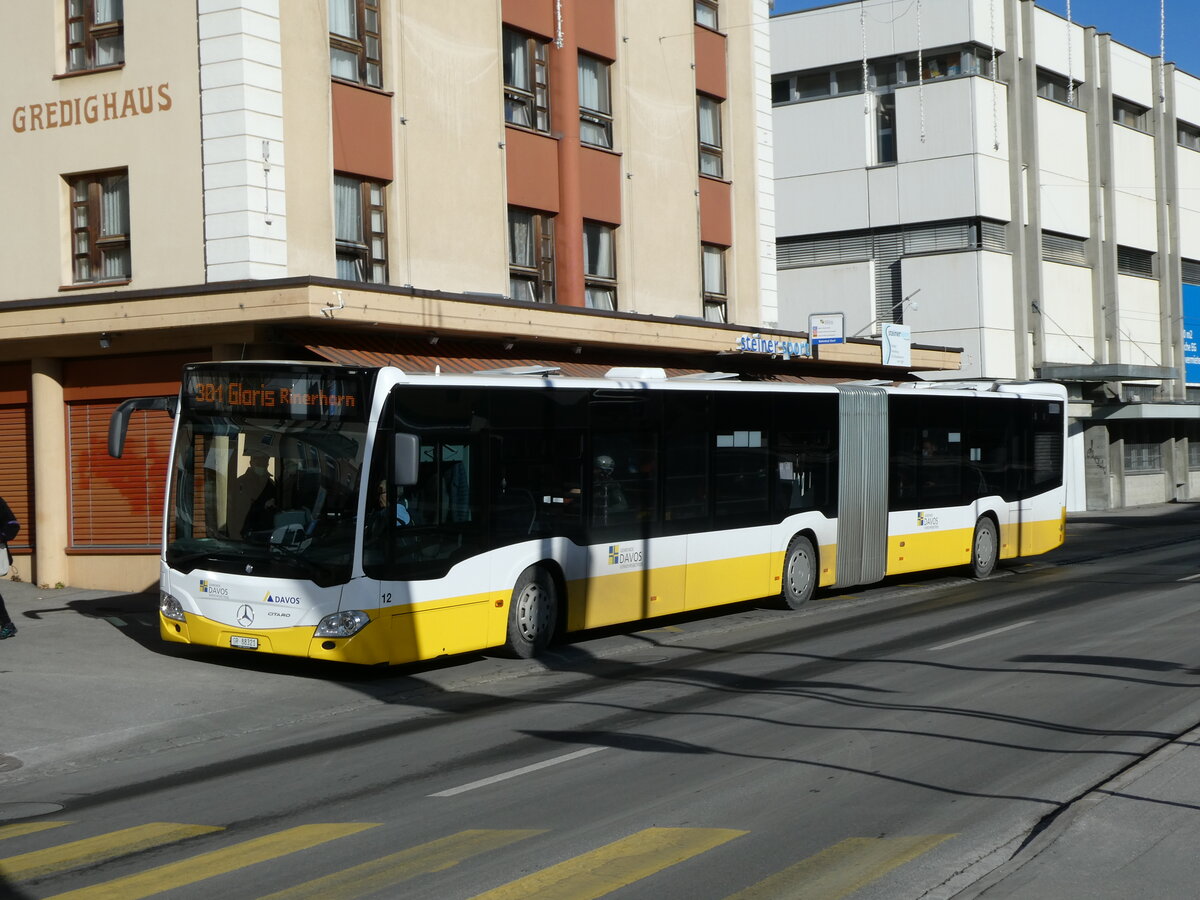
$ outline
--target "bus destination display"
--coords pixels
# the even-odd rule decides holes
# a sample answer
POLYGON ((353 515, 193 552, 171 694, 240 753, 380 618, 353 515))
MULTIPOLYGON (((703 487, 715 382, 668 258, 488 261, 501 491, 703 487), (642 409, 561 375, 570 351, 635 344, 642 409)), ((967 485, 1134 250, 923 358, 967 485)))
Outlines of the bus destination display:
POLYGON ((227 372, 196 371, 187 373, 183 385, 184 404, 191 409, 217 415, 235 415, 303 419, 363 419, 367 409, 367 397, 361 377, 319 373, 245 372, 227 372))

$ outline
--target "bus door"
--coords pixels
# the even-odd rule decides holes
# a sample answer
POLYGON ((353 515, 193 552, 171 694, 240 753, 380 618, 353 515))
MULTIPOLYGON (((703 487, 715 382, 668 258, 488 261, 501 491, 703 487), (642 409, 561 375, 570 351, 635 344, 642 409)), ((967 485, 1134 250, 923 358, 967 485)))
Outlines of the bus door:
POLYGON ((883 578, 886 573, 888 549, 888 400, 884 390, 876 387, 839 385, 839 483, 835 588, 872 583, 883 578))

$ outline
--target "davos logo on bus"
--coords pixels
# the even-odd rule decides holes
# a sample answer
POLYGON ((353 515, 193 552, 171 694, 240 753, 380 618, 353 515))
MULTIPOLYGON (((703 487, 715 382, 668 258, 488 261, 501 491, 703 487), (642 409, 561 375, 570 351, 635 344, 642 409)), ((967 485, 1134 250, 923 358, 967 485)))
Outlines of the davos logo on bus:
POLYGON ((622 550, 620 545, 610 545, 608 549, 608 565, 621 567, 641 564, 644 560, 644 554, 641 549, 629 550, 622 550))
POLYGON ((202 579, 199 583, 199 589, 200 593, 219 597, 228 597, 229 593, 228 589, 221 585, 202 579))
POLYGON ((917 512, 917 520, 918 526, 925 528, 933 528, 938 527, 939 521, 937 517, 924 512, 917 512))
POLYGON ((272 604, 289 605, 301 605, 301 597, 297 596, 290 596, 273 594, 269 591, 264 598, 264 602, 272 604))

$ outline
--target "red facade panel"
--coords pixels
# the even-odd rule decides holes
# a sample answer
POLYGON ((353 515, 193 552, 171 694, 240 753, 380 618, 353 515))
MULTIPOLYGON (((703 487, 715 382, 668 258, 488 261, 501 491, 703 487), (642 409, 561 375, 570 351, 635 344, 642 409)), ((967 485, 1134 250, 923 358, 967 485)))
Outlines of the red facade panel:
POLYGON ((555 9, 554 0, 503 0, 501 16, 504 24, 544 37, 551 38, 555 37, 555 9))
POLYGON ((509 205, 555 213, 560 209, 559 187, 558 142, 552 138, 508 126, 506 130, 506 169, 509 205))
POLYGON ((696 25, 695 32, 696 90, 723 99, 727 97, 728 90, 727 83, 726 40, 725 36, 696 25))
POLYGON ((700 196, 701 242, 728 247, 732 245, 731 185, 727 182, 711 178, 701 177, 699 181, 700 196))
POLYGON ((336 82, 332 85, 332 114, 334 167, 335 171, 389 183, 394 177, 392 117, 392 95, 336 82))
POLYGON ((577 4, 574 15, 578 38, 577 42, 580 50, 612 61, 616 59, 617 43, 614 3, 610 0, 584 0, 577 4))
POLYGON ((613 153, 582 146, 580 160, 581 206, 582 218, 614 225, 621 225, 621 157, 613 153))

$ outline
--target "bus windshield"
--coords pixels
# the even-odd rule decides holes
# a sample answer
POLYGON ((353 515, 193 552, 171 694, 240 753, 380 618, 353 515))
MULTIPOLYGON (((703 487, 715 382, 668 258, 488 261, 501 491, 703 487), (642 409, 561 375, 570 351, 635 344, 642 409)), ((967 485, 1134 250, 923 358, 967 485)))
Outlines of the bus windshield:
MULTIPOLYGON (((362 390, 356 392, 356 408, 353 412, 315 410, 307 406, 265 404, 259 401, 272 390, 287 398, 303 396, 293 388, 274 388, 253 379, 258 393, 250 402, 229 404, 245 382, 189 373, 185 378, 170 485, 165 562, 181 573, 196 569, 308 580, 325 587, 349 579, 357 532, 357 504, 366 437, 362 390)), ((314 387, 304 397, 327 397, 314 387)))

